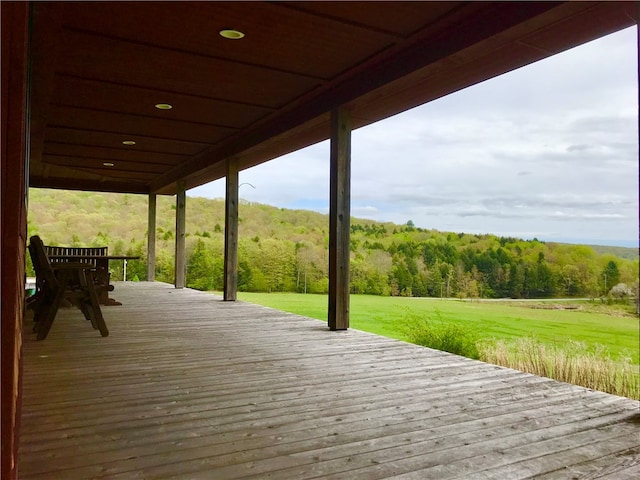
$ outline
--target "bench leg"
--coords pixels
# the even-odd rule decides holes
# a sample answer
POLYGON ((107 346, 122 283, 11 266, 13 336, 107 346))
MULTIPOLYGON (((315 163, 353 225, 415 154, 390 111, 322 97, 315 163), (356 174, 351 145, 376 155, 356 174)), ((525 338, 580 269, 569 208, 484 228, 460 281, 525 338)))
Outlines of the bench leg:
POLYGON ((34 328, 37 334, 36 336, 37 340, 42 340, 46 338, 49 332, 61 303, 64 297, 64 293, 68 283, 68 279, 64 274, 59 280, 60 287, 55 292, 51 292, 51 302, 43 302, 35 315, 37 321, 34 328))
POLYGON ((84 281, 88 292, 91 309, 93 326, 98 329, 103 337, 108 337, 109 332, 103 317, 100 306, 97 294, 96 293, 93 275, 92 271, 87 271, 84 281))

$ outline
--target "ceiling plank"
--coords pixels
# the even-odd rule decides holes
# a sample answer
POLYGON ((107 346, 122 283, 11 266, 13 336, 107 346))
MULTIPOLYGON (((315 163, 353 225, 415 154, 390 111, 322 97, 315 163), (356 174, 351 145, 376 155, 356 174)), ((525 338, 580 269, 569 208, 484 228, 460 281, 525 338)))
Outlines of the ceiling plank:
POLYGON ((408 1, 384 1, 368 2, 365 9, 361 3, 354 6, 354 2, 329 2, 287 1, 277 3, 282 7, 310 13, 345 24, 349 24, 372 29, 401 38, 408 38, 429 24, 434 22, 461 6, 465 2, 432 2, 427 6, 424 2, 408 1))
POLYGON ((65 47, 56 68, 60 73, 77 77, 96 80, 107 78, 114 82, 150 89, 166 89, 215 99, 222 98, 266 108, 279 108, 292 97, 298 96, 320 84, 319 80, 242 64, 227 60, 215 59, 204 56, 144 45, 130 43, 123 40, 88 34, 84 32, 65 30, 63 34, 65 47), (260 79, 259 89, 254 82, 256 78, 260 79), (96 62, 96 56, 101 60, 96 62))
POLYGON ((236 132, 236 128, 223 127, 147 116, 126 114, 121 113, 73 107, 67 107, 52 105, 51 110, 55 118, 55 124, 50 126, 74 129, 99 131, 107 133, 120 134, 134 139, 138 137, 157 137, 167 140, 206 144, 214 144, 236 132))
POLYGON ((328 111, 340 106, 351 112, 355 129, 633 23, 638 13, 636 4, 616 2, 374 2, 363 8, 361 2, 126 2, 34 3, 32 47, 32 146, 31 171, 34 178, 63 185, 63 178, 89 189, 107 180, 85 166, 111 162, 135 171, 153 167, 153 175, 146 180, 130 179, 134 187, 170 194, 178 179, 192 187, 224 176, 226 160, 233 157, 243 169, 328 138, 328 111), (248 35, 240 41, 225 40, 216 33, 222 25, 242 30, 248 35), (69 161, 72 168, 48 163, 54 159, 69 161), (155 103, 170 103, 174 108, 160 111, 155 103), (124 140, 134 140, 136 145, 124 146, 124 140))
POLYGON ((123 171, 115 170, 109 167, 97 168, 73 167, 68 167, 80 172, 84 172, 93 175, 98 175, 102 178, 134 180, 142 181, 146 184, 154 175, 146 172, 123 171))
POLYGON ((45 154, 43 157, 43 163, 53 164, 73 168, 84 167, 82 168, 113 169, 124 171, 139 172, 148 173, 156 175, 164 171, 167 165, 161 164, 155 164, 147 162, 106 162, 102 159, 73 157, 69 157, 64 155, 49 155, 45 154), (107 167, 104 163, 113 163, 115 167, 107 167))
POLYGON ((52 127, 46 128, 46 136, 49 141, 61 144, 67 143, 88 146, 114 148, 119 148, 127 150, 137 151, 165 153, 186 155, 193 156, 211 145, 208 144, 193 142, 172 140, 167 140, 163 138, 136 136, 135 140, 137 143, 133 146, 124 146, 121 142, 132 139, 130 135, 88 130, 82 130, 74 128, 52 127))
POLYGON ((56 75, 56 94, 55 103, 62 106, 89 108, 108 111, 114 109, 125 113, 199 123, 238 129, 254 122, 275 111, 275 108, 262 107, 241 102, 233 102, 205 97, 184 94, 164 89, 150 89, 115 83, 107 79, 93 80, 64 75, 56 75), (168 103, 174 107, 170 110, 159 110, 154 106, 159 103, 168 103))
POLYGON ((465 20, 454 29, 450 28, 433 37, 426 38, 363 72, 348 79, 340 84, 319 93, 312 99, 248 131, 240 138, 218 146, 211 147, 195 156, 187 164, 177 167, 163 175, 151 184, 152 192, 160 189, 211 165, 236 155, 243 151, 310 120, 404 76, 491 37, 532 17, 544 13, 557 6, 557 1, 544 3, 515 3, 492 5, 486 8, 482 15, 465 20), (466 35, 460 35, 458 31, 464 31, 466 35))
MULTIPOLYGON (((321 16, 312 11, 295 11, 270 2, 252 2, 249 8, 242 2, 154 2, 152 15, 146 2, 119 2, 91 3, 79 2, 73 6, 73 15, 69 15, 65 24, 70 28, 95 32, 142 45, 153 46, 184 53, 197 53, 213 60, 223 60, 317 80, 329 80, 361 59, 385 48, 398 39, 392 32, 385 32, 364 24, 356 25, 321 16), (230 41, 217 34, 220 30, 233 27, 247 34, 241 41, 230 41), (314 59, 309 58, 309 51, 314 52, 314 59)), ((343 10, 357 11, 364 9, 361 3, 345 2, 343 10)), ((413 8, 412 14, 421 19, 429 14, 429 9, 413 8)))
POLYGON ((66 155, 70 157, 87 158, 95 158, 104 161, 118 161, 140 163, 150 163, 168 166, 169 165, 175 165, 188 159, 188 155, 182 155, 154 152, 148 152, 132 150, 121 148, 96 147, 81 145, 47 142, 44 151, 44 155, 66 155))

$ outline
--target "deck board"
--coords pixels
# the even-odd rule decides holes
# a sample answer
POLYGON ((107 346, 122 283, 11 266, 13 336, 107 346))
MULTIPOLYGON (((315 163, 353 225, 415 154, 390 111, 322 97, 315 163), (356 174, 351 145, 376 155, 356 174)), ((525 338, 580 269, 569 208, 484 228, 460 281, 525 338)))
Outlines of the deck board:
POLYGON ((330 332, 323 322, 241 302, 223 302, 219 297, 187 289, 179 290, 162 283, 118 283, 114 295, 123 305, 103 308, 111 336, 102 339, 74 308, 61 311, 46 341, 36 342, 25 325, 23 405, 19 467, 21 479, 129 479, 322 478, 326 479, 563 478, 635 478, 640 464, 640 430, 638 402, 357 331, 330 332))

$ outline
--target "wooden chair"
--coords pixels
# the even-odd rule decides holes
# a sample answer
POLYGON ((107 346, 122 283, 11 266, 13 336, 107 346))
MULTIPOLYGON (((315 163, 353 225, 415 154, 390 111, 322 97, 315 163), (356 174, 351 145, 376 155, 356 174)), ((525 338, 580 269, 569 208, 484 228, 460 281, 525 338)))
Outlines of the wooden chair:
POLYGON ((95 267, 90 264, 74 262, 59 263, 52 265, 45 253, 44 245, 39 236, 32 236, 28 247, 36 275, 36 284, 37 292, 32 303, 34 310, 34 330, 37 334, 37 339, 41 340, 46 338, 60 306, 63 300, 67 300, 80 308, 86 319, 90 321, 94 329, 98 329, 103 337, 107 337, 109 333, 102 314, 95 289, 93 276, 95 267))

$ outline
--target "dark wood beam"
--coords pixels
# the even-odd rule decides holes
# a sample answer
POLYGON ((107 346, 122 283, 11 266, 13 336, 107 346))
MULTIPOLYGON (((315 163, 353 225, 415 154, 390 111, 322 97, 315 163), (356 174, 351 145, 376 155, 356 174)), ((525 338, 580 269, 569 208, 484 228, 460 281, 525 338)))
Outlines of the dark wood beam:
POLYGON ((175 255, 175 280, 174 284, 176 289, 181 289, 185 287, 186 259, 185 245, 186 233, 186 191, 184 181, 179 181, 177 185, 176 204, 175 255))
POLYGON ((224 253, 224 290, 223 297, 225 301, 235 301, 237 297, 238 244, 238 201, 239 179, 237 161, 233 159, 227 161, 226 188, 225 208, 224 253))
POLYGON ((346 330, 349 326, 349 279, 350 247, 350 187, 351 165, 351 121, 349 113, 343 109, 335 109, 331 115, 330 179, 329 273, 328 327, 332 330, 346 330))
POLYGON ((22 394, 22 328, 24 309, 25 250, 27 241, 26 202, 26 189, 28 170, 27 162, 28 120, 28 61, 27 56, 29 40, 28 26, 29 14, 29 4, 20 2, 1 2, 1 112, 0 195, 0 214, 1 290, 2 318, 1 325, 1 391, 0 395, 1 451, 0 478, 10 480, 17 479, 17 470, 22 394))
POLYGON ((147 281, 151 282, 155 281, 156 239, 156 218, 157 198, 156 194, 149 194, 148 199, 148 224, 147 247, 147 281))
POLYGON ((188 159, 189 155, 174 154, 170 153, 148 152, 141 150, 127 150, 117 147, 78 145, 63 142, 49 141, 45 146, 44 155, 63 155, 71 158, 94 159, 99 159, 103 161, 125 161, 129 163, 136 163, 157 165, 161 165, 165 168, 169 168, 188 159))
POLYGON ((166 163, 160 163, 152 161, 140 160, 133 160, 109 158, 102 158, 95 156, 86 156, 69 154, 64 152, 60 153, 51 153, 45 152, 43 155, 43 163, 48 164, 53 164, 72 168, 92 166, 93 165, 103 167, 106 160, 116 164, 119 169, 127 169, 131 171, 138 171, 160 173, 166 168, 176 164, 178 162, 166 163))
POLYGON ((51 108, 51 101, 54 88, 55 67, 62 48, 62 25, 66 7, 66 2, 32 2, 31 11, 31 27, 32 37, 30 41, 32 45, 39 45, 38 49, 32 49, 30 56, 31 71, 30 78, 31 103, 32 107, 31 115, 30 150, 29 154, 32 161, 40 161, 44 148, 45 129, 48 121, 51 108))
POLYGON ((44 155, 45 160, 44 164, 53 165, 84 171, 107 177, 121 176, 125 178, 134 178, 134 174, 138 178, 145 176, 150 177, 162 171, 162 166, 136 163, 138 164, 133 164, 129 162, 111 162, 116 166, 105 166, 103 160, 97 159, 78 159, 59 156, 54 156, 44 155))
POLYGON ((144 184, 134 184, 129 182, 107 181, 96 179, 84 179, 80 180, 72 178, 54 178, 42 176, 30 175, 29 180, 29 187, 38 188, 54 188, 58 189, 121 193, 144 194, 148 194, 149 190, 148 186, 144 184))

